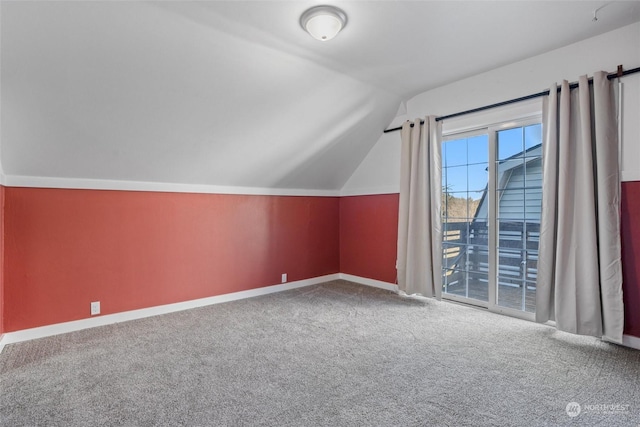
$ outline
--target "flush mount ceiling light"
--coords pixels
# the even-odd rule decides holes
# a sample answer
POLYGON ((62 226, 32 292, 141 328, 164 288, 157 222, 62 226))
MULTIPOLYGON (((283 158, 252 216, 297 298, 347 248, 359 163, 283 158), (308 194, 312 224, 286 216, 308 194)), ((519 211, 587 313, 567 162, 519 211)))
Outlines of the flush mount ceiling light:
POLYGON ((321 41, 326 41, 335 37, 347 23, 347 17, 345 12, 333 6, 324 5, 313 7, 304 12, 299 20, 302 27, 306 31, 314 38, 321 41))

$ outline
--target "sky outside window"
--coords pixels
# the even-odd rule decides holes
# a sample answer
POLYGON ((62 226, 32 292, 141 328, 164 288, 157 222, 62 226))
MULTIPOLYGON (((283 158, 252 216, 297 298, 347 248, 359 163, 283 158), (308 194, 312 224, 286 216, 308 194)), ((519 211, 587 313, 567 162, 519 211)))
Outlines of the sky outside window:
MULTIPOLYGON (((459 195, 468 192, 468 196, 475 200, 485 190, 488 180, 488 134, 447 141, 443 143, 442 158, 443 169, 442 184, 445 191, 459 195)), ((541 124, 499 131, 498 159, 502 160, 519 154, 541 143, 541 124)))
POLYGON ((483 191, 486 186, 488 178, 488 135, 479 135, 477 136, 447 141, 443 145, 442 155, 443 157, 443 186, 447 192, 454 192, 458 197, 465 193, 465 197, 475 197, 478 193, 474 192, 478 190, 483 191), (473 194, 466 195, 467 192, 473 192, 473 194))

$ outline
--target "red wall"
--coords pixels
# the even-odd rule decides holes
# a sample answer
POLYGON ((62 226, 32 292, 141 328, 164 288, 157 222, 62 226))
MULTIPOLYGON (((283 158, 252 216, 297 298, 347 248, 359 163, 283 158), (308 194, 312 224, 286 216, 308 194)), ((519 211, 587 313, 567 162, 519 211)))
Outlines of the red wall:
POLYGON ((330 197, 289 197, 55 189, 5 188, 5 235, 4 330, 8 332, 89 317, 90 301, 100 301, 102 315, 205 297, 281 283, 281 273, 287 273, 289 282, 339 272, 339 199, 330 197))
POLYGON ((340 272, 392 283, 396 283, 396 271, 395 266, 397 242, 398 212, 399 194, 344 197, 340 199, 340 272))
POLYGON ((623 266, 623 286, 625 310, 625 334, 640 337, 640 182, 622 182, 621 207, 622 258, 623 266))
MULTIPOLYGON (((4 275, 0 273, 0 333, 89 317, 89 301, 101 301, 102 315, 233 292, 280 283, 280 275, 287 272, 289 282, 339 272, 393 283, 395 279, 398 194, 336 198, 326 197, 290 197, 18 188, 0 188, 0 200, 4 200, 5 209, 0 211, 0 232, 4 275)), ((622 232, 625 315, 625 334, 640 336, 640 182, 622 183, 622 232)))

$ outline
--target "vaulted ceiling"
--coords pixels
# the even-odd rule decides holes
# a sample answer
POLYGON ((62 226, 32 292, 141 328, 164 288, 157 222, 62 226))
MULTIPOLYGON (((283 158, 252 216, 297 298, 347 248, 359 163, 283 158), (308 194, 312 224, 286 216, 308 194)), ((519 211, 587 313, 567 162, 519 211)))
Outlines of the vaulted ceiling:
POLYGON ((508 2, 461 1, 334 1, 350 17, 347 26, 332 42, 315 41, 299 27, 301 12, 318 3, 300 1, 94 2, 32 2, 0 1, 0 157, 5 175, 255 187, 339 190, 397 113, 401 102, 423 91, 582 40, 640 20, 640 2, 570 1, 516 1, 508 2), (604 5, 595 23, 592 11, 604 5))

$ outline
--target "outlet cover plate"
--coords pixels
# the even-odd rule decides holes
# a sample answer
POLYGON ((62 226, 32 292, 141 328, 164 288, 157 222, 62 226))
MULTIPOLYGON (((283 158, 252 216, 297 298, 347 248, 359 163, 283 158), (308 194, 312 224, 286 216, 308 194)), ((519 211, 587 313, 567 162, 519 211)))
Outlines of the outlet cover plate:
POLYGON ((91 302, 91 315, 96 315, 100 314, 100 302, 98 301, 96 302, 91 302))

